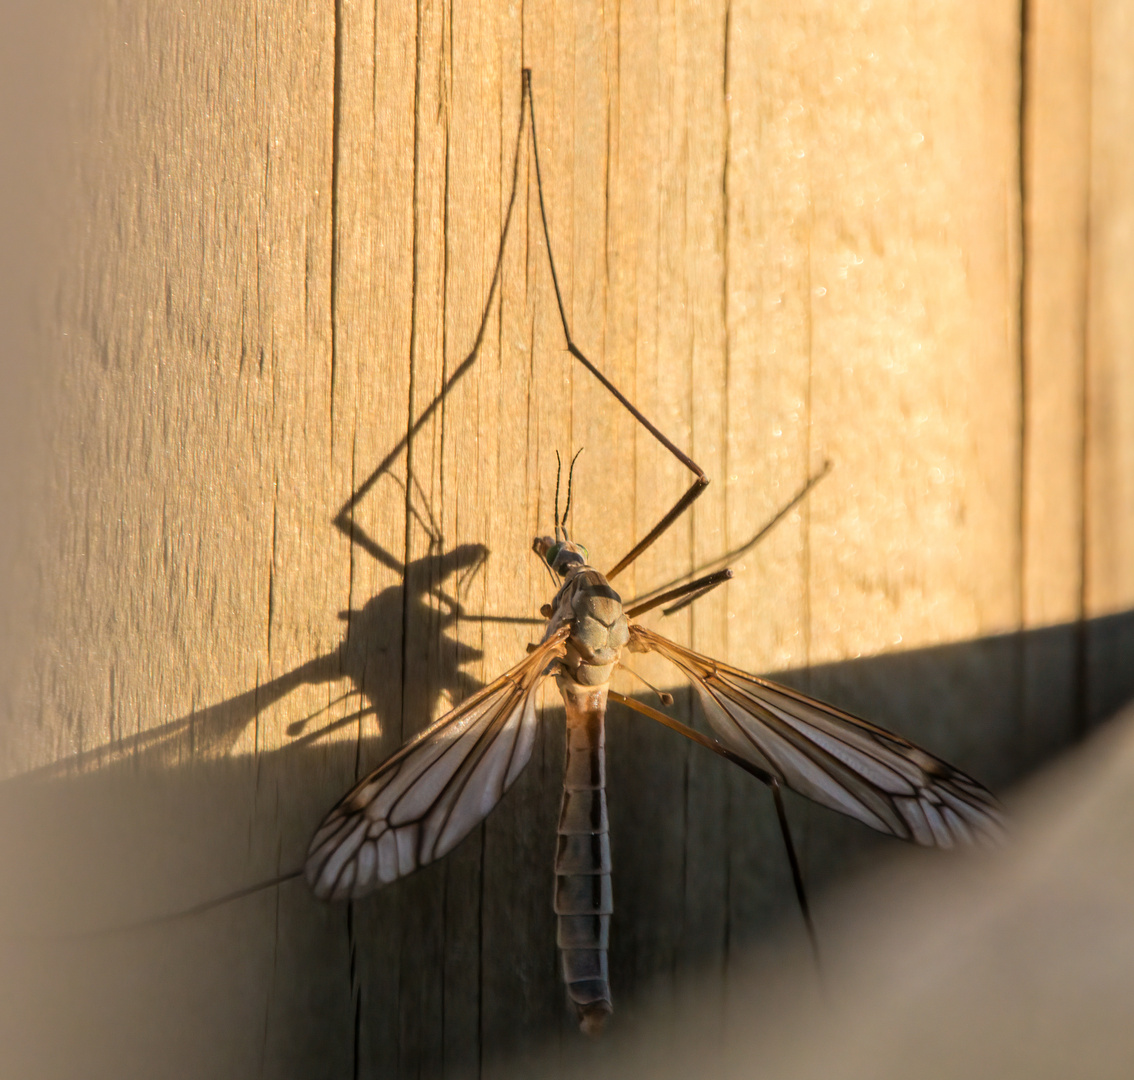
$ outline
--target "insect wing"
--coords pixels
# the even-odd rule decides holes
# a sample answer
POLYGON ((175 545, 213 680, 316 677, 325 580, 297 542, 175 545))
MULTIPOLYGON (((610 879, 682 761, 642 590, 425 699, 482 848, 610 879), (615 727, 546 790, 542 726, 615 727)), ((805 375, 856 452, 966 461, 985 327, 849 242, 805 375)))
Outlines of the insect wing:
POLYGON ((853 817, 878 830, 925 846, 950 847, 959 844, 996 842, 1003 835, 1003 817, 997 801, 982 785, 907 740, 798 692, 695 653, 636 624, 631 626, 631 648, 660 653, 686 674, 696 686, 709 723, 732 751, 780 778, 787 787, 826 806, 853 817))
POLYGON ((549 663, 564 652, 565 628, 534 650, 526 659, 411 740, 353 788, 329 813, 311 840, 304 873, 314 893, 322 899, 357 898, 445 855, 488 815, 530 759, 536 727, 535 692, 549 663))

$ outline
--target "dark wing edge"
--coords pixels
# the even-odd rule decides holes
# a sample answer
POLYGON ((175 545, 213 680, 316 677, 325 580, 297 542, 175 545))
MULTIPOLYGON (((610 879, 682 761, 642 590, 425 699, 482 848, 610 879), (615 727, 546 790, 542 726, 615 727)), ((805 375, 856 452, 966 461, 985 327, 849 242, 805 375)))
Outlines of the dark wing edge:
POLYGON ((774 775, 794 791, 881 831, 924 846, 945 848, 970 844, 997 845, 1004 837, 1004 816, 999 803, 983 785, 903 738, 803 694, 693 652, 637 624, 631 624, 631 649, 657 652, 678 667, 696 687, 709 724, 731 750, 774 775))
POLYGON ((536 729, 535 692, 550 662, 564 654, 567 627, 537 646, 524 660, 413 738, 351 789, 325 817, 309 846, 303 873, 316 896, 322 899, 358 898, 447 854, 487 816, 518 776, 530 758, 536 729))

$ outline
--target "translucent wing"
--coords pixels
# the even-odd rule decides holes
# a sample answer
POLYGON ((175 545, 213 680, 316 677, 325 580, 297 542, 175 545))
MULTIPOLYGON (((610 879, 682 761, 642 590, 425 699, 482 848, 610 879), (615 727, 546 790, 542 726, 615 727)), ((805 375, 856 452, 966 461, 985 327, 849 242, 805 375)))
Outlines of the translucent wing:
POLYGON ((775 775, 794 791, 882 831, 926 846, 949 847, 960 844, 997 841, 1003 833, 1003 817, 996 799, 979 783, 902 738, 805 695, 695 653, 635 624, 631 625, 631 649, 661 653, 685 673, 696 686, 709 723, 732 751, 775 775))
POLYGON ((412 739, 351 790, 329 813, 310 842, 304 876, 317 896, 323 899, 357 898, 447 854, 492 810, 529 760, 535 735, 535 691, 550 661, 563 654, 567 627, 537 647, 526 659, 412 739))

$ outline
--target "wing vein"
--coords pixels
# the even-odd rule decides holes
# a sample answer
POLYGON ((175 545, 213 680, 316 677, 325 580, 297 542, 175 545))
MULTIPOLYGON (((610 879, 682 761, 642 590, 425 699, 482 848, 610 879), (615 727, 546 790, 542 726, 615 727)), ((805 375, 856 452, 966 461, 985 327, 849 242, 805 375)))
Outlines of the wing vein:
POLYGON ((685 673, 696 686, 709 723, 736 752, 779 777, 786 786, 831 808, 853 816, 880 831, 923 844, 941 846, 997 839, 1004 829, 998 802, 981 784, 903 738, 806 695, 700 655, 637 624, 631 624, 631 643, 637 650, 658 652, 685 673))
POLYGON ((553 659, 563 655, 569 628, 564 627, 540 644, 524 660, 410 740, 352 788, 328 814, 315 833, 308 851, 305 873, 311 888, 322 898, 358 897, 445 854, 483 820, 512 784, 530 757, 537 718, 532 698, 553 659))

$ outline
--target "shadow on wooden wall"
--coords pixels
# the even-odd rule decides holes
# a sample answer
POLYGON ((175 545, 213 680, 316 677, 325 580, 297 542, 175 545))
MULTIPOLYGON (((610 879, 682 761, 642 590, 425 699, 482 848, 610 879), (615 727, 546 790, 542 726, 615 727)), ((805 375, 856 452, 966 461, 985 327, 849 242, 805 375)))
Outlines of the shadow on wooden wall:
MULTIPOLYGON (((536 68, 553 229, 572 321, 607 373, 722 483, 666 557, 684 568, 738 535, 831 455, 847 480, 773 538, 765 562, 699 608, 691 644, 730 642, 769 665, 883 650, 892 641, 952 643, 775 673, 778 677, 899 731, 1003 791, 1077 741, 1134 694, 1130 297, 1130 19, 1123 3, 692 5, 660 20, 611 4, 479 5, 215 4, 180 7, 121 2, 80 21, 61 3, 25 47, 10 25, 3 46, 32 69, 12 79, 21 131, 60 133, 60 176, 23 183, 0 207, 23 220, 3 297, 5 347, 48 384, 44 417, 9 391, 0 464, 34 513, 20 562, 1 545, 0 573, 19 581, 26 620, 2 605, 5 725, 0 832, 0 1072, 37 1077, 547 1075, 580 1044, 557 974, 551 864, 563 758, 560 711, 549 706, 529 768, 489 820, 444 861, 358 904, 321 905, 295 880, 181 919, 136 925, 294 870, 330 803, 441 706, 474 690, 528 618, 537 573, 488 554, 521 552, 545 513, 549 448, 586 441, 604 454, 603 488, 583 511, 618 547, 674 481, 590 383, 566 372, 526 151, 514 159, 521 66, 536 68), (28 288, 33 257, 74 208, 40 289, 28 288), (34 69, 73 36, 75 86, 34 69), (505 258, 508 175, 522 195, 505 258), (380 479, 383 498, 351 513, 380 479)), ((769 795, 746 775, 633 715, 612 710, 608 740, 615 902, 611 958, 617 1027, 647 998, 711 994, 746 946, 800 931, 769 795)), ((789 806, 809 881, 818 892, 905 848, 794 798, 789 806)))
MULTIPOLYGON (((187 891, 212 877, 216 896, 297 865, 313 827, 337 791, 311 796, 310 768, 325 769, 328 754, 348 771, 360 749, 351 741, 309 752, 318 717, 282 749, 244 757, 202 755, 202 743, 223 750, 255 717, 257 703, 342 662, 372 709, 393 708, 380 689, 388 656, 380 618, 356 620, 343 653, 315 659, 279 681, 156 728, 148 740, 96 765, 88 755, 0 787, 3 953, 19 995, 5 1007, 5 1053, 36 1064, 34 1075, 66 1075, 80 1057, 89 1076, 214 1075, 310 1076, 310 1061, 325 1062, 327 1075, 432 1075, 535 1068, 558 1038, 569 1050, 577 1037, 557 973, 550 869, 562 757, 562 710, 547 709, 531 765, 486 824, 448 858, 373 897, 350 905, 321 905, 296 880, 170 923, 130 928, 131 923, 210 899, 187 891), (260 842, 266 817, 276 822, 270 851, 260 842), (48 1016, 57 1038, 40 1029, 48 1016)), ((610 963, 617 1004, 631 1016, 637 999, 679 994, 690 976, 721 973, 745 945, 799 930, 769 795, 747 776, 617 707, 609 726, 608 749, 616 902, 610 963)), ((1134 611, 1087 622, 829 665, 776 676, 888 725, 1004 790, 1134 695, 1134 611)), ((822 888, 903 848, 843 818, 793 798, 790 808, 812 887, 822 888)), ((441 577, 480 553, 457 551, 429 569, 441 577)), ((397 744, 392 735, 364 749, 372 760, 397 744)), ((464 687, 460 653, 452 652, 453 685, 464 687)), ((381 593, 372 611, 400 600, 381 593)), ((678 711, 693 709, 687 693, 678 711)))

